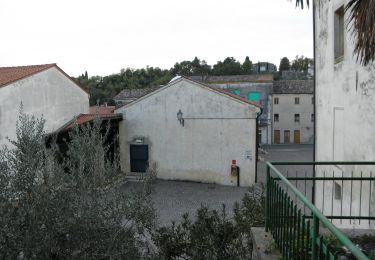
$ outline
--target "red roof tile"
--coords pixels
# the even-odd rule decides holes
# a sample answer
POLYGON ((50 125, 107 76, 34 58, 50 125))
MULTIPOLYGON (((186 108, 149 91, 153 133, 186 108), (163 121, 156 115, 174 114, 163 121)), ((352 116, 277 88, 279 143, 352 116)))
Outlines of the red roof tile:
POLYGON ((0 67, 0 87, 4 86, 19 80, 37 73, 50 68, 56 66, 56 64, 45 64, 43 65, 19 66, 20 67, 0 67))
POLYGON ((118 118, 123 116, 120 114, 116 114, 110 113, 112 114, 99 114, 101 115, 93 114, 82 114, 77 117, 73 120, 68 123, 62 130, 67 130, 72 128, 76 125, 81 125, 92 121, 97 118, 100 120, 110 119, 113 118, 118 118))
POLYGON ((91 114, 105 115, 106 114, 113 114, 115 109, 115 106, 91 106, 89 112, 91 114))
POLYGON ((0 88, 17 81, 33 75, 53 67, 55 67, 69 79, 80 88, 87 93, 88 93, 88 89, 80 85, 75 81, 60 68, 54 63, 53 64, 33 65, 24 66, 10 67, 0 67, 0 88))

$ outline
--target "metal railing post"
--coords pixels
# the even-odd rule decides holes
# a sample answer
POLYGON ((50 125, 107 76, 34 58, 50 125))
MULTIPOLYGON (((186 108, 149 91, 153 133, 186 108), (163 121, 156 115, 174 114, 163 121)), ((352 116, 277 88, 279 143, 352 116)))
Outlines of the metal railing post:
POLYGON ((269 216, 269 210, 270 202, 269 204, 270 192, 270 168, 268 164, 266 167, 267 171, 266 182, 266 197, 267 195, 265 202, 266 203, 265 208, 265 231, 268 232, 269 230, 270 221, 269 216))
POLYGON ((312 236, 311 240, 312 239, 311 243, 312 247, 312 259, 314 260, 318 259, 318 253, 317 240, 319 237, 319 221, 318 217, 314 214, 313 215, 313 219, 312 236))

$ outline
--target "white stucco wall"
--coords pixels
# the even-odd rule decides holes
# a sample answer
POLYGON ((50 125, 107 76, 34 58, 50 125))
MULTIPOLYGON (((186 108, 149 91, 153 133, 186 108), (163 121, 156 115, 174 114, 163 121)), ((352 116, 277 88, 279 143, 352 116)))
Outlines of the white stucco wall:
POLYGON ((6 138, 15 139, 16 122, 19 115, 19 110, 21 102, 25 113, 38 117, 42 117, 46 120, 45 129, 48 132, 54 131, 75 116, 81 113, 88 113, 89 109, 89 97, 87 93, 80 88, 56 68, 54 67, 0 88, 0 146, 8 143, 6 138))
POLYGON ((236 177, 231 177, 230 170, 231 159, 237 160, 237 164, 240 168, 240 186, 249 186, 255 182, 255 158, 256 112, 260 110, 252 105, 244 103, 236 99, 201 86, 185 79, 179 79, 167 86, 116 111, 123 113, 125 119, 120 124, 120 143, 122 170, 130 172, 129 146, 136 137, 144 137, 146 142, 149 146, 149 163, 156 162, 158 167, 158 178, 207 182, 228 185, 237 185, 236 177), (181 109, 185 120, 184 128, 177 120, 177 112, 181 109))
POLYGON ((274 133, 274 130, 280 130, 280 143, 284 143, 284 131, 289 129, 290 133, 290 143, 294 143, 294 131, 299 129, 300 133, 300 143, 312 143, 313 137, 314 126, 311 120, 311 116, 314 112, 312 99, 314 95, 310 94, 274 94, 272 101, 273 106, 272 109, 272 124, 273 128, 272 133, 274 133), (300 115, 300 122, 295 122, 294 117, 295 113, 300 115), (274 114, 279 114, 279 121, 277 122, 274 121, 274 114), (280 99, 278 104, 274 104, 274 99, 276 98, 280 99), (299 104, 295 104, 295 99, 297 96, 299 99, 299 104))
MULTIPOLYGON (((339 0, 333 1, 321 1, 320 5, 316 4, 316 84, 316 160, 321 161, 375 161, 375 155, 375 67, 374 63, 364 67, 358 64, 353 54, 354 36, 346 30, 344 34, 345 39, 343 60, 335 63, 334 54, 334 12, 349 1, 339 0)), ((374 193, 374 184, 370 191, 369 182, 363 182, 362 188, 357 181, 354 187, 354 194, 351 214, 364 216, 369 214, 368 200, 370 196, 372 202, 371 216, 375 216, 374 193), (364 196, 361 207, 359 201, 361 191, 364 196)), ((374 167, 333 167, 329 172, 335 171, 337 175, 350 176, 352 171, 358 177, 362 172, 363 176, 370 177, 370 172, 375 173, 374 167)), ((344 214, 348 214, 350 203, 349 197, 350 187, 343 186, 343 200, 333 200, 335 210, 341 209, 341 204, 344 204, 344 214)), ((316 196, 317 205, 322 209, 323 193, 317 191, 316 196)), ((345 221, 341 223, 337 220, 336 225, 347 227, 353 227, 353 222, 345 221)), ((356 221, 356 225, 365 228, 369 226, 368 221, 356 221)), ((323 209, 325 213, 329 214, 333 203, 326 199, 330 204, 323 209)), ((332 185, 328 185, 324 194, 331 194, 332 185)), ((323 171, 322 167, 316 173, 322 175, 323 171)), ((345 14, 345 21, 349 15, 345 14)), ((374 227, 374 221, 370 226, 374 227)))

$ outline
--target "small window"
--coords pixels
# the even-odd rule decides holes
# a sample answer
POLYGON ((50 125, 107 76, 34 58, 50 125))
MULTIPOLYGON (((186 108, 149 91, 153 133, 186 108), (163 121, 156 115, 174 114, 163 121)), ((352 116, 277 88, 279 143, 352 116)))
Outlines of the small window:
POLYGON ((237 90, 239 89, 235 90, 232 92, 236 95, 240 95, 241 94, 241 90, 237 90))
POLYGON ((300 114, 294 114, 294 121, 296 122, 300 122, 300 114))
POLYGON ((300 100, 299 97, 295 97, 295 104, 300 104, 300 100))
POLYGON ((341 6, 340 8, 335 11, 334 18, 334 54, 335 62, 339 62, 343 59, 344 53, 344 6, 341 6))
POLYGON ((275 97, 274 100, 274 104, 279 104, 279 98, 275 97))
POLYGON ((315 115, 313 114, 311 114, 311 122, 314 122, 315 120, 315 115))
POLYGON ((334 188, 335 192, 335 199, 337 200, 341 200, 342 198, 342 189, 340 184, 339 186, 339 184, 335 182, 334 188))
POLYGON ((279 122, 279 114, 274 114, 274 122, 279 122))

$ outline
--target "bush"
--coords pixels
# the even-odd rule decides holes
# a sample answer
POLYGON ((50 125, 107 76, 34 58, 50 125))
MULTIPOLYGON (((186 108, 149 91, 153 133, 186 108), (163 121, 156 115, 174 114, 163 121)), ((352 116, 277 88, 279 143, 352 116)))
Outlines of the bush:
POLYGON ((120 190, 123 177, 119 171, 118 156, 112 162, 106 158, 108 146, 106 145, 107 133, 101 133, 101 122, 79 128, 76 126, 70 135, 71 142, 67 143, 68 153, 63 156, 54 142, 48 150, 45 143, 44 120, 28 116, 21 111, 17 125, 16 140, 11 140, 11 147, 0 149, 0 259, 117 259, 141 259, 148 255, 150 250, 148 239, 154 224, 155 216, 150 197, 149 181, 141 192, 134 194, 125 193, 120 190))
POLYGON ((193 223, 187 214, 184 215, 180 224, 172 223, 172 225, 160 228, 153 234, 153 238, 159 250, 157 257, 161 259, 211 259, 215 260, 224 259, 251 259, 252 247, 252 242, 250 232, 251 226, 258 226, 264 223, 262 196, 257 196, 254 189, 251 189, 244 197, 241 204, 236 205, 234 211, 234 219, 232 220, 227 217, 225 205, 221 212, 203 207, 197 210, 196 219, 193 223))

